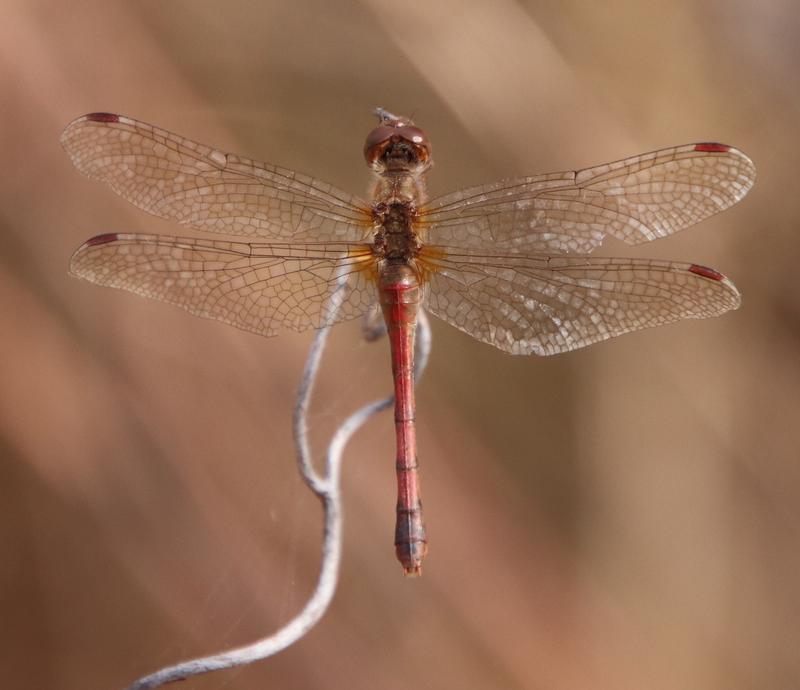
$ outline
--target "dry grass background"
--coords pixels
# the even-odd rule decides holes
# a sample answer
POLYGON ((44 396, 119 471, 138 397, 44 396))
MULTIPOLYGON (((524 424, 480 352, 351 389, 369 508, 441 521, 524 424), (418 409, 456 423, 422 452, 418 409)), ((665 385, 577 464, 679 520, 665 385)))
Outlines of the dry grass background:
MULTIPOLYGON (((693 260, 730 274, 745 295, 743 309, 724 318, 647 331, 554 359, 511 358, 436 323, 431 367, 419 391, 420 448, 431 551, 422 580, 405 581, 392 555, 393 453, 390 414, 373 421, 351 446, 345 468, 346 540, 341 585, 329 614, 305 640, 268 663, 186 682, 185 688, 398 688, 732 690, 800 687, 800 423, 800 335, 798 146, 800 14, 792 1, 455 2, 191 1, 119 3, 4 0, 0 30, 0 145, 5 157, 0 195, 0 548, 0 664, 5 688, 117 688, 165 663, 242 643, 276 628, 301 606, 316 578, 320 509, 296 479, 289 427, 293 396, 310 336, 289 334, 268 341, 153 303, 67 278, 68 255, 88 235, 117 231, 175 231, 75 173, 58 144, 59 132, 74 116, 99 109, 125 113, 232 151, 307 172, 359 194, 367 182, 360 151, 375 105, 414 115, 434 142, 433 195, 495 178, 589 165, 672 144, 711 139, 737 144, 755 160, 760 179, 744 203, 686 233, 636 250, 636 255, 693 260)), ((352 324, 338 327, 311 421, 318 441, 354 406, 390 386, 387 345, 365 345, 352 324)))

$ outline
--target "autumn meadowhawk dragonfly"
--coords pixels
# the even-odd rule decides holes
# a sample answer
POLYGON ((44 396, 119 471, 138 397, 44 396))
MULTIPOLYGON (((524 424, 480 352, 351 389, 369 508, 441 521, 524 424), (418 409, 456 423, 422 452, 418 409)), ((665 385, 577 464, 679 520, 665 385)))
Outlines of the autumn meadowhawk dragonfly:
POLYGON ((740 295, 733 283, 717 271, 697 264, 635 258, 616 259, 590 256, 608 234, 632 246, 671 235, 733 205, 747 193, 756 178, 754 165, 740 150, 718 143, 698 143, 668 148, 585 169, 519 178, 463 189, 429 201, 425 192, 425 175, 432 164, 431 145, 425 133, 409 119, 378 109, 379 124, 367 137, 363 153, 373 174, 370 203, 294 171, 230 154, 124 116, 98 112, 78 118, 65 129, 61 141, 76 167, 89 177, 105 182, 119 195, 149 213, 202 231, 229 236, 219 240, 144 234, 104 234, 89 239, 72 255, 71 273, 96 283, 124 289, 269 337, 285 329, 302 331, 361 316, 379 302, 389 334, 395 390, 398 501, 395 543, 397 556, 407 574, 419 574, 427 546, 419 496, 414 413, 413 365, 415 326, 420 307, 473 337, 509 353, 547 355, 568 351, 636 330, 685 319, 717 316, 740 305, 740 295), (335 291, 339 309, 326 308, 335 291))

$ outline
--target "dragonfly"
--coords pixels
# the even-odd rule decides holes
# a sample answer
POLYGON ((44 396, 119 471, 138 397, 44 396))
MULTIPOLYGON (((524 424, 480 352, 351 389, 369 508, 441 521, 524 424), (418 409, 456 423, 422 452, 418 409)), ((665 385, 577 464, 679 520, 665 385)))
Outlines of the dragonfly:
POLYGON ((414 353, 416 323, 421 308, 480 341, 514 355, 550 355, 570 351, 629 332, 691 318, 715 317, 740 306, 740 292, 724 274, 699 264, 640 258, 608 258, 592 255, 608 235, 632 246, 664 238, 738 203, 755 182, 755 166, 745 154, 730 145, 706 142, 675 146, 583 169, 522 177, 466 188, 429 201, 425 178, 433 163, 431 141, 411 119, 377 108, 378 123, 367 136, 363 151, 372 178, 368 202, 299 172, 238 156, 122 115, 92 112, 68 124, 60 141, 77 169, 148 213, 221 238, 113 233, 94 236, 77 249, 69 262, 72 275, 175 305, 189 312, 265 336, 288 330, 317 329, 364 315, 380 305, 389 338, 395 397, 397 499, 394 549, 406 575, 419 575, 428 547, 420 497, 415 420, 414 353))

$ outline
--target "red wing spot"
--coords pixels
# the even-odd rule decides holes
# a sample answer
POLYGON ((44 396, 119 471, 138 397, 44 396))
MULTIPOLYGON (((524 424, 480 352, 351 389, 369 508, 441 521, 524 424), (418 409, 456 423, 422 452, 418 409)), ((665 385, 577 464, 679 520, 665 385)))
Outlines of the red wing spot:
POLYGON ((713 269, 704 266, 692 264, 688 270, 693 273, 709 279, 721 282, 721 281, 725 280, 725 276, 713 269))
POLYGON ((86 114, 85 119, 89 121, 108 123, 114 123, 119 122, 120 116, 115 114, 100 112, 95 113, 86 114))
POLYGON ((710 143, 700 143, 696 144, 694 150, 700 152, 707 152, 722 153, 730 151, 731 147, 725 144, 709 142, 710 143))
POLYGON ((86 241, 85 246, 92 246, 99 245, 115 241, 119 238, 117 233, 106 233, 93 237, 86 241))

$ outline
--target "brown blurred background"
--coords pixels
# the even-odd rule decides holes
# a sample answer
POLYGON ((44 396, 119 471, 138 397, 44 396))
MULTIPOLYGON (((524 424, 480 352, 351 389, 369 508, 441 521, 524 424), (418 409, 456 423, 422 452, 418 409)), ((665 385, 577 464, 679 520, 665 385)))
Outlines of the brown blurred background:
MULTIPOLYGON (((742 204, 689 231, 635 251, 636 255, 696 261, 731 275, 744 295, 743 308, 723 318, 645 331, 557 358, 513 358, 435 322, 433 360, 419 391, 420 454, 431 549, 422 580, 405 580, 393 556, 394 482, 391 414, 373 420, 350 446, 344 470, 346 535, 341 583, 330 612, 305 640, 266 663, 185 682, 184 688, 398 688, 732 690, 800 687, 800 335, 798 145, 800 15, 794 2, 566 2, 192 1, 119 3, 4 0, 0 36, 0 139, 5 158, 0 194, 0 391, 0 662, 4 688, 112 689, 170 662, 240 644, 278 628, 302 606, 317 577, 321 510, 297 478, 290 432, 291 409, 310 334, 288 334, 268 341, 146 300, 68 278, 69 253, 89 236, 104 232, 176 232, 77 174, 57 142, 61 130, 74 116, 101 109, 127 114, 228 150, 310 173, 360 195, 368 182, 360 151, 376 105, 414 116, 435 143, 432 195, 495 178, 586 166, 664 146, 711 139, 737 145, 757 162, 759 182, 742 204)), ((310 421, 318 448, 345 413, 390 387, 387 345, 360 342, 357 323, 337 327, 310 421)))

